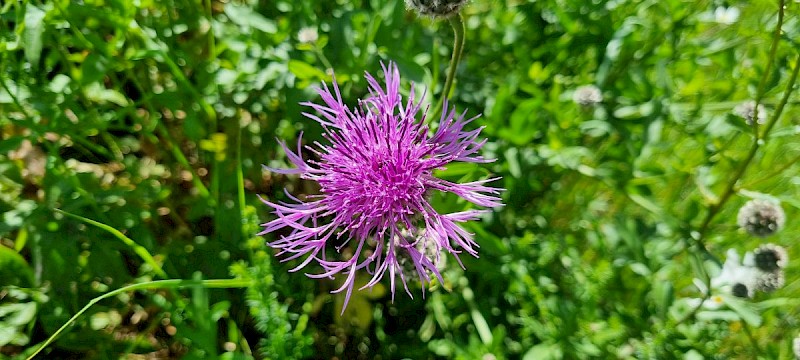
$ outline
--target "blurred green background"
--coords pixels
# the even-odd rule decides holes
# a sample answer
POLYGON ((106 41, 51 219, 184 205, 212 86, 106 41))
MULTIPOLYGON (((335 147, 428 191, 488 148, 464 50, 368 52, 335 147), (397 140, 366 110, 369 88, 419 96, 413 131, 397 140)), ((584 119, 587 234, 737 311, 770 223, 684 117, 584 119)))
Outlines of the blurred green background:
MULTIPOLYGON (((437 175, 458 182, 501 175, 505 207, 467 226, 481 246, 479 258, 462 257, 466 270, 449 260, 445 280, 422 296, 418 285, 412 285, 413 300, 400 291, 392 303, 385 285, 354 294, 343 317, 336 281, 320 281, 287 271, 298 262, 280 263, 256 232, 272 216, 256 195, 285 200, 284 188, 294 195, 315 193, 315 184, 261 170, 261 165, 288 167, 276 138, 292 143, 302 130, 306 144, 321 139, 321 126, 302 116, 299 102, 318 100, 313 88, 335 76, 349 105, 368 92, 362 72, 378 73, 381 61, 397 61, 407 90, 428 88, 428 104, 439 98, 454 37, 448 23, 414 15, 401 0, 326 1, 112 0, 9 1, 0 6, 0 358, 25 358, 93 298, 126 285, 161 279, 240 279, 254 282, 247 289, 171 288, 126 292, 99 302, 38 356, 44 359, 484 359, 790 359, 800 322, 796 243, 800 227, 793 221, 800 205, 800 116, 793 76, 800 46, 800 3, 771 0, 735 1, 681 0, 473 0, 463 11, 467 41, 451 99, 458 110, 482 117, 472 125, 486 127, 484 155, 498 160, 488 165, 455 165, 437 175), (729 248, 741 254, 767 242, 783 245, 791 254, 784 288, 746 300, 699 290, 697 286, 717 274, 729 248), (736 212, 750 197, 779 200, 788 217, 784 230, 766 239, 752 237, 736 226, 736 212), (771 125, 754 128, 731 112, 740 102, 757 98, 764 104, 771 125), (576 88, 592 84, 600 89, 603 101, 585 107, 572 101, 576 88), (723 299, 719 308, 692 305, 703 299, 723 299), (117 235, 84 219, 90 219, 119 231, 117 235)), ((433 198, 440 212, 464 210, 467 204, 433 198)))

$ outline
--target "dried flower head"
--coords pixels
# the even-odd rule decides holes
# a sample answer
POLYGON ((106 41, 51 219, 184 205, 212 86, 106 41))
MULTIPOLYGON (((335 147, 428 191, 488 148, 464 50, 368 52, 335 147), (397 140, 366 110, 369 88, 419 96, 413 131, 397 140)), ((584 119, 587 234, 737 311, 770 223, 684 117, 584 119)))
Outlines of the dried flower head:
POLYGON ((755 117, 757 116, 757 124, 764 124, 767 119, 767 114, 766 109, 763 104, 760 104, 756 107, 756 102, 752 100, 748 100, 738 105, 734 108, 734 114, 744 119, 748 123, 746 124, 752 125, 755 117), (758 110, 756 115, 756 108, 758 110))
POLYGON ((775 270, 777 271, 765 272, 760 272, 756 278, 756 289, 760 291, 767 292, 772 292, 784 286, 785 282, 785 278, 784 274, 782 270, 775 270))
POLYGON ((419 121, 420 104, 412 93, 404 104, 399 93, 400 77, 396 64, 390 63, 382 68, 385 76, 385 89, 371 74, 366 74, 371 96, 359 102, 359 107, 350 109, 343 104, 337 83, 318 90, 324 104, 303 103, 319 114, 303 114, 323 125, 328 144, 316 143, 305 148, 317 155, 319 160, 306 160, 301 156, 300 141, 296 154, 281 143, 295 169, 266 169, 283 174, 299 174, 301 178, 316 181, 320 187, 320 194, 308 196, 307 202, 290 196, 291 202, 262 201, 271 207, 277 218, 264 224, 259 236, 284 228, 292 229, 290 233, 269 244, 288 260, 305 257, 295 271, 315 261, 323 267, 323 273, 307 275, 313 278, 328 278, 338 274, 347 276, 343 286, 333 292, 346 290, 345 307, 352 292, 357 271, 365 271, 373 276, 363 288, 375 286, 388 270, 393 299, 397 274, 410 297, 400 258, 410 259, 421 282, 431 282, 431 273, 442 283, 435 255, 445 250, 457 258, 462 251, 477 257, 477 244, 470 233, 458 224, 477 218, 487 210, 471 210, 455 213, 439 214, 429 202, 429 194, 435 191, 454 194, 476 205, 490 208, 502 206, 498 193, 502 190, 484 185, 496 178, 464 183, 455 183, 434 177, 434 171, 454 162, 490 162, 477 154, 486 140, 477 140, 482 128, 471 130, 464 129, 476 118, 465 119, 464 113, 457 115, 454 109, 443 113, 436 131, 430 133, 423 114, 419 121), (334 248, 338 252, 349 242, 349 255, 337 260, 328 257, 334 248), (421 251, 418 246, 421 238, 427 243, 421 251))
POLYGON ((762 237, 774 234, 784 226, 785 218, 785 214, 780 205, 774 202, 760 199, 755 199, 747 202, 739 211, 737 218, 738 225, 752 235, 762 237))
POLYGON ((406 6, 411 9, 422 15, 436 18, 441 17, 448 17, 457 14, 463 6, 467 4, 469 0, 405 0, 406 6))
POLYGON ((772 272, 786 267, 788 263, 788 254, 785 249, 781 246, 773 244, 766 244, 759 246, 754 252, 755 265, 759 270, 767 272, 772 272))
POLYGON ((600 89, 594 85, 584 85, 575 89, 573 96, 573 101, 577 104, 584 107, 589 107, 598 104, 603 101, 602 93, 600 89))

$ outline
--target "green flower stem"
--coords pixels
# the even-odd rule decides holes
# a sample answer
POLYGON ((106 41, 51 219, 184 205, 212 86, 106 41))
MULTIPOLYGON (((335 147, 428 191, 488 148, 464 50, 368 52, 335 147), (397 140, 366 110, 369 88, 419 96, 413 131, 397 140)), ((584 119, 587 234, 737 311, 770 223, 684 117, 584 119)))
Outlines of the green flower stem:
POLYGON ((754 120, 758 119, 758 106, 762 101, 766 88, 769 75, 772 69, 777 50, 777 45, 780 40, 781 36, 783 22, 784 20, 785 0, 779 0, 779 7, 777 25, 773 34, 772 44, 764 73, 759 83, 752 117, 755 131, 757 136, 758 123, 754 120))
POLYGON ((237 125, 238 133, 237 131, 236 154, 236 166, 237 188, 237 196, 239 204, 240 218, 243 218, 245 213, 246 200, 245 195, 244 182, 242 158, 242 144, 243 130, 241 124, 241 109, 237 118, 238 123, 237 125))
POLYGON ((232 279, 189 280, 179 279, 171 279, 169 280, 161 280, 129 285, 109 292, 94 298, 79 311, 75 314, 26 359, 31 360, 50 344, 54 342, 61 333, 63 332, 91 307, 100 301, 127 292, 140 290, 161 289, 178 289, 190 287, 219 288, 242 288, 252 286, 252 280, 232 279))
POLYGON ((742 327, 751 343, 751 350, 754 358, 759 358, 759 356, 762 352, 761 348, 758 342, 751 331, 750 326, 746 321, 742 321, 742 327))
POLYGON ((443 111, 444 101, 449 98, 452 85, 456 76, 456 72, 462 56, 465 42, 465 27, 462 15, 459 13, 458 15, 449 17, 448 20, 454 31, 454 44, 448 71, 443 90, 437 103, 434 109, 432 118, 438 117, 443 111))
MULTIPOLYGON (((247 214, 246 193, 245 193, 242 154, 242 144, 244 133, 244 128, 241 122, 243 110, 239 110, 236 118, 237 126, 236 151, 235 153, 236 163, 236 183, 238 206, 240 224, 239 225, 239 230, 241 233, 241 239, 245 240, 250 238, 252 236, 249 231, 249 224, 247 214)), ((252 259, 254 255, 252 247, 245 246, 248 256, 252 259)))
POLYGON ((110 226, 82 216, 70 213, 60 209, 54 209, 55 211, 78 220, 87 224, 91 225, 108 232, 120 240, 129 247, 146 263, 153 268, 154 272, 159 276, 163 278, 168 278, 167 274, 148 251, 148 250, 116 229, 110 226))
POLYGON ((216 50, 215 41, 215 37, 213 25, 213 11, 212 7, 211 0, 204 0, 204 7, 206 11, 206 16, 209 23, 209 28, 207 33, 208 49, 208 55, 209 59, 213 60, 217 57, 216 50))
POLYGON ((800 153, 798 155, 786 162, 781 166, 777 168, 772 172, 766 175, 759 179, 746 184, 742 187, 747 188, 751 188, 765 181, 773 179, 784 172, 784 171, 800 162, 800 153))
MULTIPOLYGON (((214 205, 221 205, 220 196, 220 181, 221 171, 223 166, 221 162, 217 159, 217 155, 215 150, 214 158, 211 169, 211 181, 210 183, 211 199, 214 205)), ((214 217, 215 229, 221 229, 223 225, 221 217, 222 213, 219 206, 217 206, 214 213, 214 217)), ((220 236, 218 232, 216 236, 220 236)))
POLYGON ((794 89, 794 86, 800 73, 800 51, 795 62, 795 65, 782 98, 775 111, 766 125, 763 133, 761 134, 760 141, 756 141, 756 145, 762 145, 766 143, 770 132, 779 119, 785 107, 789 101, 789 99, 794 89))
POLYGON ((432 92, 432 96, 436 88, 440 74, 440 56, 438 50, 441 44, 440 38, 435 37, 432 43, 432 47, 431 51, 432 57, 432 83, 430 88, 432 92))
POLYGON ((482 343, 487 346, 491 345, 494 342, 493 335, 487 322, 476 304, 474 293, 470 287, 466 286, 462 291, 462 298, 466 301, 470 311, 470 315, 473 321, 476 330, 482 343))

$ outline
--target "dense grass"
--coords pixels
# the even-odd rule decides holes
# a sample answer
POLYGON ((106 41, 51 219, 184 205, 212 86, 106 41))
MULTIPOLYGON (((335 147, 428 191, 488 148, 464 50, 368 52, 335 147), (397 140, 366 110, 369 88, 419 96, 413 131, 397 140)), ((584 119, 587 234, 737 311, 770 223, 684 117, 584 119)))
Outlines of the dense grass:
MULTIPOLYGON (((302 131, 305 144, 323 140, 320 126, 304 116, 300 102, 319 100, 313 88, 336 77, 348 105, 367 94, 363 71, 378 73, 382 61, 398 62, 406 91, 428 89, 426 101, 433 107, 441 98, 454 39, 450 24, 410 13, 401 0, 326 1, 108 0, 2 1, 0 13, 0 358, 27 358, 93 299, 130 285, 94 303, 37 356, 43 359, 193 358, 484 359, 790 359, 800 320, 796 215, 800 206, 800 120, 796 79, 800 60, 800 5, 797 1, 623 0, 472 1, 464 10, 466 46, 452 89, 452 103, 486 129, 484 155, 498 160, 489 164, 452 166, 436 174, 454 182, 502 176, 504 207, 467 226, 480 244, 480 259, 462 255, 465 270, 450 258, 443 278, 421 298, 419 285, 412 285, 413 300, 400 291, 392 303, 386 283, 354 295, 342 316, 343 294, 330 294, 343 280, 316 280, 288 271, 299 262, 280 263, 266 244, 280 234, 258 237, 259 224, 275 218, 257 196, 280 200, 318 192, 315 183, 262 170, 262 165, 289 166, 276 138, 293 144, 302 131), (785 285, 776 291, 739 299, 724 285, 703 293, 733 250, 741 256, 768 242, 784 246, 789 254, 785 285), (780 203, 787 220, 782 230, 766 238, 753 237, 736 225, 739 208, 753 197, 780 203), (753 126, 735 114, 735 107, 750 99, 764 105, 765 123, 753 126), (583 106, 572 101, 577 88, 591 84, 601 90, 602 102, 583 106)), ((470 206, 447 196, 430 199, 441 212, 462 211, 470 206)))

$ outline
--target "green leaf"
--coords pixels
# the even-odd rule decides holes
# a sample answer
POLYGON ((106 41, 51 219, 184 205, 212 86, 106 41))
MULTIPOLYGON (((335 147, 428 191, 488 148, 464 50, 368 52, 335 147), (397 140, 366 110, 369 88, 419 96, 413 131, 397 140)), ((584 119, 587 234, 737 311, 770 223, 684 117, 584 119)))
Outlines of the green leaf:
POLYGON ((109 65, 109 60, 103 56, 96 53, 90 53, 81 64, 81 75, 80 82, 83 84, 89 84, 93 85, 101 81, 107 74, 109 65))
POLYGON ((28 3, 26 7, 26 12, 24 18, 24 23, 25 27, 23 31, 23 36, 24 52, 26 60, 35 67, 37 67, 41 55, 43 44, 42 40, 45 27, 44 24, 44 20, 46 12, 39 8, 28 3))
POLYGON ((329 77, 321 70, 313 66, 302 61, 296 60, 290 60, 288 64, 289 71, 299 78, 304 80, 315 79, 325 79, 329 77))
POLYGON ((754 304, 747 302, 728 294, 721 294, 726 305, 740 316, 743 321, 752 326, 757 327, 761 325, 762 321, 761 315, 758 312, 754 304))
POLYGON ((272 34, 276 33, 278 29, 274 21, 268 19, 257 12, 252 8, 227 4, 224 9, 225 13, 232 22, 238 25, 243 26, 252 27, 266 33, 272 34))
POLYGON ((71 93, 69 86, 69 84, 72 80, 70 77, 63 74, 58 74, 53 78, 48 87, 51 92, 60 94, 64 93, 68 94, 71 93))
POLYGON ((23 84, 19 84, 19 85, 10 79, 3 79, 5 82, 5 87, 8 87, 8 92, 4 87, 0 87, 0 104, 10 104, 15 102, 15 99, 20 102, 27 99, 31 96, 31 92, 28 87, 23 84))
POLYGON ((84 88, 85 95, 88 99, 100 104, 104 104, 110 102, 123 107, 128 105, 128 100, 123 94, 116 90, 104 88, 100 83, 93 83, 84 88))
POLYGON ((0 317, 3 323, 13 326, 19 326, 27 324, 33 320, 35 316, 37 307, 35 302, 26 302, 22 303, 16 303, 0 305, 0 317))
POLYGON ((522 359, 525 360, 555 360, 563 358, 563 354, 559 345, 557 344, 544 343, 532 347, 530 350, 526 352, 522 359))
POLYGON ((643 118, 651 115, 653 111, 653 104, 649 102, 643 104, 630 106, 626 106, 619 108, 614 111, 614 117, 625 120, 633 120, 643 118))
POLYGON ((696 319, 703 321, 727 321, 732 322, 741 320, 741 318, 736 312, 728 310, 705 310, 699 311, 696 315, 696 319))
POLYGON ((25 334, 20 332, 18 328, 10 326, 0 327, 0 346, 4 346, 9 344, 20 345, 24 345, 28 343, 29 339, 25 334))
POLYGON ((0 153, 7 154, 11 151, 19 148, 20 145, 25 138, 26 137, 20 136, 14 136, 7 139, 0 140, 0 153))
POLYGON ((25 287, 32 286, 34 281, 34 276, 30 267, 22 256, 10 248, 0 245, 0 286, 6 286, 11 285, 25 287))

